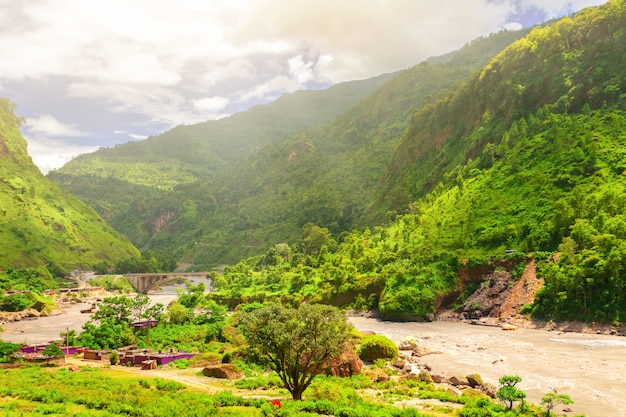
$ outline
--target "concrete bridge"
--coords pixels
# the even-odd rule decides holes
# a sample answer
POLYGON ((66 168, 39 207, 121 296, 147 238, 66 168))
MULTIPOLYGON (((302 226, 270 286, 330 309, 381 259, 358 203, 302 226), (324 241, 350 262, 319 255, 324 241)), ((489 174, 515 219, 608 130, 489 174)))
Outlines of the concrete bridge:
POLYGON ((149 273, 125 274, 124 276, 138 293, 147 294, 148 292, 159 284, 182 278, 207 278, 210 273, 208 272, 195 272, 191 273, 149 273))

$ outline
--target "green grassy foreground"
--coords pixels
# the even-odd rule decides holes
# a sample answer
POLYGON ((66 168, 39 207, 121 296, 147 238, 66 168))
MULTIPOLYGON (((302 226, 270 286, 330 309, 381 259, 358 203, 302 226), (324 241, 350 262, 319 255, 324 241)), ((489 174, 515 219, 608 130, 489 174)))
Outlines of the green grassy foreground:
MULTIPOLYGON (((222 382, 212 378, 206 378, 206 387, 201 389, 196 382, 188 386, 174 380, 150 377, 149 371, 143 376, 134 375, 122 367, 91 368, 82 366, 78 372, 70 372, 67 367, 26 366, 20 368, 0 370, 0 413, 4 416, 70 416, 77 417, 116 416, 177 417, 196 416, 308 416, 329 415, 350 417, 371 416, 543 416, 545 412, 529 405, 509 410, 472 391, 459 397, 451 395, 444 389, 416 379, 398 379, 392 375, 390 380, 376 383, 368 376, 360 375, 349 378, 318 376, 302 401, 288 400, 289 394, 280 385, 280 381, 274 373, 267 375, 261 369, 249 368, 242 364, 246 375, 242 380, 222 382), (272 404, 272 400, 280 400, 281 407, 272 404)), ((159 377, 171 373, 173 377, 184 375, 196 380, 193 369, 178 371, 173 367, 164 372, 159 371, 159 377)), ((389 368, 373 366, 388 373, 394 373, 389 368)))

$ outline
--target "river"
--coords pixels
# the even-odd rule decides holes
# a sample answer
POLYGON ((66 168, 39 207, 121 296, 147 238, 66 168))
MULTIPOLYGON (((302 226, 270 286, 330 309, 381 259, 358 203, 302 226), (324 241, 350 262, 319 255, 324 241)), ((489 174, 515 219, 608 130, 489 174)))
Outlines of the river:
MULTIPOLYGON (((484 381, 497 386, 499 377, 503 375, 520 375, 523 380, 518 387, 528 394, 528 401, 538 404, 545 393, 553 390, 570 396, 575 403, 569 406, 573 411, 570 415, 585 414, 589 417, 626 417, 626 338, 616 336, 523 329, 505 332, 496 327, 475 326, 452 322, 408 323, 386 322, 370 318, 354 317, 349 320, 361 331, 369 330, 385 335, 398 343, 406 336, 414 336, 422 346, 441 353, 420 357, 420 362, 431 367, 433 372, 446 376, 463 376, 474 373, 480 374, 484 381)), ((59 334, 67 329, 79 331, 90 315, 80 313, 88 304, 76 304, 56 315, 3 325, 5 332, 0 334, 1 340, 19 343, 42 343, 59 338, 59 334)), ((169 286, 148 294, 152 301, 166 305, 178 295, 175 286, 169 286)))
MULTIPOLYGON (((91 306, 91 302, 73 304, 68 307, 55 311, 52 315, 30 320, 24 320, 16 322, 10 322, 2 325, 5 331, 0 334, 0 339, 7 342, 30 344, 41 344, 53 340, 59 339, 60 333, 69 330, 75 330, 78 334, 81 331, 83 324, 89 320, 90 315, 79 312, 91 306)), ((176 299, 180 290, 185 288, 185 284, 173 284, 171 285, 165 285, 156 290, 151 291, 147 294, 151 301, 151 305, 158 303, 162 304, 166 307, 172 301, 176 299)), ((206 292, 210 291, 212 280, 194 277, 185 278, 195 286, 200 282, 204 282, 206 286, 206 292)))
MULTIPOLYGON (((370 330, 388 337, 398 343, 406 336, 414 336, 421 346, 440 352, 419 358, 420 362, 431 367, 433 372, 446 376, 464 376, 474 373, 480 374, 484 381, 497 386, 501 375, 519 375, 524 380, 517 386, 527 393, 529 401, 539 404, 543 395, 552 390, 569 395, 575 403, 567 407, 572 408, 572 415, 585 414, 589 417, 626 417, 626 338, 616 336, 523 329, 504 331, 497 327, 476 326, 455 322, 408 323, 384 322, 376 319, 356 317, 349 319, 359 331, 370 330)), ((554 411, 560 412, 562 407, 554 411)))

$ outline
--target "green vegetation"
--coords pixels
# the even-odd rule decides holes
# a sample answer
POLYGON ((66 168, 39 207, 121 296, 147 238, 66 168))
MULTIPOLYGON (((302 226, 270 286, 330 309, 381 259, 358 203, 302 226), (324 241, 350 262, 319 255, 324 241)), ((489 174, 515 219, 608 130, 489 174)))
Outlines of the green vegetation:
POLYGON ((15 344, 6 342, 4 342, 0 340, 0 363, 3 363, 11 361, 11 356, 20 349, 20 345, 15 344))
POLYGON ((550 416, 553 409, 560 405, 568 405, 574 403, 569 396, 565 394, 558 394, 551 392, 546 394, 545 394, 541 401, 541 405, 546 411, 546 417, 550 416))
POLYGON ((122 292, 127 293, 134 291, 132 286, 124 276, 114 275, 99 275, 93 277, 89 279, 89 284, 93 286, 98 286, 103 287, 106 291, 118 291, 122 292))
POLYGON ((374 362, 380 359, 391 360, 395 360, 398 356, 399 353, 397 345, 391 340, 385 336, 379 335, 369 335, 362 338, 360 342, 360 346, 358 352, 359 356, 367 361, 374 362))
POLYGON ((347 324, 346 316, 331 306, 304 304, 297 309, 286 308, 276 304, 270 304, 249 312, 241 313, 238 319, 239 328, 246 340, 247 345, 251 351, 250 355, 277 372, 286 389, 290 392, 294 400, 301 400, 303 392, 309 387, 316 375, 324 372, 324 365, 338 357, 345 348, 344 344, 351 338, 351 325, 347 324))
POLYGON ((522 381, 521 377, 517 375, 509 376, 505 375, 499 379, 500 387, 497 392, 498 399, 505 403, 508 410, 512 409, 515 402, 521 401, 522 405, 526 394, 515 386, 522 381))
POLYGON ((103 260, 115 260, 137 255, 137 250, 122 236, 108 225, 89 207, 44 177, 32 162, 27 153, 26 142, 17 129, 24 121, 14 114, 14 105, 6 99, 0 99, 0 242, 0 269, 33 267, 46 264, 56 270, 94 264, 103 260))
POLYGON ((47 313, 55 307, 54 301, 49 297, 40 295, 39 293, 31 291, 15 293, 3 296, 0 296, 0 311, 15 312, 26 310, 31 308, 41 312, 47 313))
MULTIPOLYGON (((402 211, 409 203, 436 189, 438 183, 446 179, 455 180, 459 170, 471 160, 479 162, 478 169, 487 168, 506 154, 509 146, 532 138, 527 129, 535 124, 535 116, 542 120, 541 109, 547 106, 550 113, 569 115, 601 108, 605 105, 623 105, 624 54, 626 46, 623 24, 624 1, 616 0, 596 8, 585 9, 572 17, 567 17, 550 25, 533 29, 530 34, 514 43, 499 54, 478 73, 467 80, 459 90, 438 100, 415 114, 380 184, 375 210, 380 217, 390 210, 402 211)), ((549 142, 561 147, 571 136, 550 136, 549 142)), ((585 165, 580 163, 580 170, 571 174, 585 177, 585 165)), ((585 156, 592 157, 585 149, 581 149, 585 156)))
MULTIPOLYGON (((532 306, 524 308, 536 317, 559 320, 572 319, 619 323, 626 321, 624 290, 622 213, 626 200, 624 185, 626 158, 623 147, 626 128, 626 95, 612 93, 610 79, 626 79, 626 66, 620 64, 626 44, 619 17, 626 15, 625 2, 614 1, 536 30, 501 53, 487 67, 457 91, 416 113, 381 186, 391 191, 380 194, 384 205, 372 211, 398 209, 412 198, 418 198, 400 213, 391 211, 392 222, 386 226, 336 235, 315 232, 324 242, 318 253, 306 253, 307 228, 303 228, 301 241, 287 250, 279 244, 264 255, 241 261, 216 280, 220 298, 234 302, 282 298, 294 304, 306 299, 359 308, 378 308, 385 319, 418 319, 432 313, 440 301, 460 290, 459 273, 474 268, 494 268, 497 260, 514 261, 521 267, 519 257, 533 252, 546 283, 532 306), (568 91, 576 85, 576 92, 592 90, 589 79, 580 74, 592 59, 594 67, 607 68, 594 74, 593 82, 604 87, 598 92, 603 101, 568 91), (520 84, 529 86, 516 96, 507 87, 520 84), (504 256, 505 249, 517 249, 517 254, 504 256), (402 198, 391 189, 412 194, 402 198), (577 57, 575 61, 561 61, 570 54, 577 57), (552 254, 557 251, 562 254, 554 264, 552 254), (537 93, 546 89, 545 100, 537 93), (538 55, 542 63, 532 65, 538 55), (563 109, 563 100, 572 104, 563 109)), ((520 275, 513 265, 514 276, 520 275)))
POLYGON ((93 266, 93 271, 100 275, 104 275, 113 271, 121 274, 128 273, 148 273, 171 272, 176 269, 177 263, 169 253, 162 251, 154 251, 150 250, 141 254, 141 256, 122 259, 118 260, 114 263, 104 261, 93 266))
POLYGON ((56 344, 48 344, 44 349, 42 352, 43 357, 44 356, 56 358, 65 356, 64 355, 64 353, 60 347, 56 344))
POLYGON ((0 289, 9 290, 24 290, 41 291, 45 289, 56 288, 60 287, 58 277, 53 276, 49 270, 45 267, 39 266, 34 268, 24 268, 20 269, 14 268, 10 268, 3 272, 0 272, 0 289))
POLYGON ((160 303, 149 307, 149 298, 144 294, 139 294, 132 298, 124 296, 119 296, 106 298, 98 305, 98 309, 93 313, 88 322, 83 325, 83 330, 75 340, 83 346, 95 349, 105 348, 112 349, 136 343, 137 337, 129 325, 134 321, 144 320, 148 321, 161 319, 163 307, 160 303))
MULTIPOLYGON (((367 80, 334 87, 314 94, 334 100, 340 89, 350 88, 352 100, 335 113, 324 110, 327 105, 311 108, 295 100, 300 94, 285 97, 265 107, 267 115, 254 119, 254 123, 242 123, 259 112, 253 110, 218 121, 192 126, 179 127, 158 137, 81 157, 48 176, 90 204, 118 230, 130 238, 137 246, 162 249, 172 254, 180 261, 192 264, 195 270, 206 270, 210 266, 235 262, 241 258, 262 253, 264 249, 277 243, 294 241, 305 224, 313 223, 336 234, 353 228, 369 202, 374 198, 375 185, 392 155, 415 109, 456 86, 464 79, 479 69, 506 46, 527 32, 505 32, 478 39, 442 62, 426 62, 383 79, 367 80), (181 184, 170 191, 136 185, 142 180, 123 177, 134 173, 134 169, 117 169, 116 164, 128 166, 153 160, 158 144, 158 155, 173 155, 192 170, 207 172, 191 183, 181 180, 181 184), (277 132, 264 126, 291 126, 291 112, 302 113, 314 118, 322 109, 328 114, 314 129, 302 130, 302 124, 296 129, 277 132), (210 163, 218 152, 216 143, 234 157, 219 163, 210 163), (239 148, 242 143, 250 144, 245 151, 239 148), (267 141, 259 132, 268 132, 267 141), (291 98, 287 108, 283 102, 291 98), (103 178, 114 174, 117 178, 103 178)), ((169 163, 153 162, 169 174, 169 163)), ((157 182, 158 176, 144 180, 157 182)))

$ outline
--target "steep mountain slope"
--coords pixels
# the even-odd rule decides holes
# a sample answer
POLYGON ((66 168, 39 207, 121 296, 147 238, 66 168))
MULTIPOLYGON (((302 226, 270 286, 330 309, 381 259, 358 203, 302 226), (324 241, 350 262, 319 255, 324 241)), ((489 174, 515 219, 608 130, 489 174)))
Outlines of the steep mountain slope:
POLYGON ((302 129, 321 123, 338 114, 391 78, 391 73, 366 80, 342 83, 322 91, 301 91, 285 95, 273 103, 256 106, 246 111, 227 118, 188 126, 179 126, 158 136, 152 137, 140 142, 133 142, 79 156, 58 170, 49 173, 48 178, 70 191, 92 207, 112 225, 131 239, 136 245, 147 249, 160 247, 150 244, 151 236, 171 221, 176 214, 181 214, 183 203, 178 196, 172 196, 171 192, 177 185, 194 184, 227 168, 269 144, 282 142, 302 129), (140 222, 138 217, 150 217, 145 223, 140 222), (154 206, 167 208, 155 213, 154 206))
MULTIPOLYGON (((626 321, 626 65, 626 2, 618 0, 564 19, 548 27, 534 30, 529 36, 506 49, 458 91, 416 113, 381 187, 392 185, 393 205, 417 196, 388 227, 346 234, 337 245, 324 230, 305 229, 300 246, 288 251, 278 246, 227 269, 224 277, 218 281, 221 297, 230 300, 266 300, 274 297, 299 303, 306 299, 367 308, 378 307, 384 317, 396 319, 423 317, 441 307, 459 307, 486 276, 501 268, 515 280, 521 279, 525 263, 534 258, 538 276, 546 281, 531 305, 515 307, 544 319, 572 319, 607 322, 617 325, 626 321), (319 242, 312 251, 310 241, 319 242)), ((470 309, 482 310, 478 304, 470 309)))
POLYGON ((169 191, 176 185, 191 183, 216 173, 253 154, 268 144, 278 143, 290 137, 300 130, 314 126, 335 116, 391 78, 393 74, 386 74, 366 80, 342 83, 321 91, 300 91, 290 94, 286 94, 274 102, 267 105, 258 105, 244 112, 222 119, 190 125, 182 125, 143 141, 127 143, 110 148, 103 148, 93 153, 81 155, 49 175, 50 178, 95 203, 99 203, 97 193, 91 193, 85 180, 101 182, 93 187, 107 186, 109 179, 121 181, 131 187, 136 186, 169 191))
MULTIPOLYGON (((133 200, 126 210, 112 209, 108 221, 142 247, 167 249, 176 253, 179 259, 210 265, 235 261, 250 254, 258 253, 271 243, 295 240, 305 223, 311 222, 330 228, 335 234, 350 229, 368 201, 372 200, 371 192, 393 152, 413 111, 449 89, 481 67, 498 52, 525 32, 500 32, 475 41, 436 64, 424 63, 399 74, 337 118, 314 129, 302 132, 284 143, 266 147, 253 156, 207 180, 180 186, 171 193, 161 192, 158 198, 145 197, 136 189, 120 198, 133 200)), ((88 202, 94 202, 86 194, 96 194, 94 185, 84 176, 85 181, 78 187, 77 178, 72 179, 72 189, 88 202)), ((107 189, 103 188, 97 193, 105 193, 107 189)))
POLYGON ((28 267, 49 264, 62 268, 91 265, 103 261, 111 261, 139 255, 137 249, 101 219, 91 208, 44 177, 33 163, 27 153, 27 144, 17 129, 22 120, 13 114, 14 105, 6 99, 0 99, 0 242, 0 268, 28 267))
POLYGON ((625 80, 624 69, 626 62, 624 35, 624 18, 621 13, 622 1, 614 1, 605 9, 586 9, 576 15, 575 19, 567 17, 550 26, 534 29, 528 36, 512 45, 490 62, 482 71, 466 81, 459 91, 438 101, 415 116, 391 162, 377 192, 378 198, 373 210, 375 218, 382 218, 389 210, 403 210, 409 202, 424 195, 447 176, 457 176, 453 171, 470 160, 480 160, 481 167, 489 166, 503 154, 510 138, 503 133, 514 125, 519 130, 520 122, 546 105, 554 106, 556 112, 578 112, 587 103, 592 109, 619 101, 625 80))

